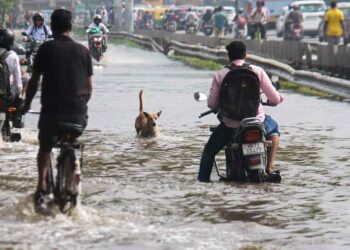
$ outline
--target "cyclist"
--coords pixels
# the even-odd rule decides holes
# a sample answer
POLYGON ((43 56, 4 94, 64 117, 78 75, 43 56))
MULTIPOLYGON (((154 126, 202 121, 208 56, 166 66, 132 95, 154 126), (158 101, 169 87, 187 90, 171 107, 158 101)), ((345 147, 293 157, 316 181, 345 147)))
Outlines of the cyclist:
POLYGON ((256 34, 254 33, 258 30, 256 29, 260 29, 261 35, 261 39, 265 39, 266 30, 265 25, 265 24, 267 20, 267 10, 268 9, 264 8, 264 1, 257 1, 256 4, 256 8, 253 12, 250 22, 251 28, 250 27, 251 34, 250 34, 252 39, 255 39, 256 34))
MULTIPOLYGON (((93 23, 90 24, 87 31, 87 33, 90 29, 97 28, 101 30, 103 34, 103 50, 106 51, 107 47, 107 34, 109 33, 109 29, 106 26, 102 21, 102 19, 101 15, 97 14, 96 14, 93 19, 93 23)), ((89 48, 90 48, 92 41, 91 37, 88 34, 88 40, 89 48)))
MULTIPOLYGON (((232 137, 235 128, 239 127, 240 121, 239 121, 228 118, 223 115, 221 122, 217 129, 212 133, 204 149, 201 160, 199 169, 198 180, 204 182, 210 181, 210 176, 215 156, 229 141, 232 137)), ((267 138, 272 140, 272 146, 269 150, 268 155, 268 163, 266 172, 271 174, 274 170, 274 165, 273 165, 279 142, 278 123, 269 116, 265 114, 261 104, 258 110, 257 118, 263 122, 266 130, 267 138)), ((283 101, 283 98, 275 89, 265 71, 261 68, 251 64, 250 66, 259 79, 260 88, 265 94, 272 105, 277 105, 283 101)), ((214 74, 214 75, 208 99, 208 107, 214 111, 218 111, 220 106, 220 91, 221 85, 229 69, 225 67, 214 74)), ((241 66, 245 63, 246 53, 246 45, 241 41, 232 41, 226 48, 230 62, 237 66, 241 66)))
MULTIPOLYGON (((0 60, 6 64, 7 68, 7 72, 8 76, 7 75, 6 79, 1 78, 0 87, 0 98, 4 101, 9 101, 9 104, 17 106, 21 99, 22 91, 22 87, 21 70, 18 56, 15 52, 11 50, 14 43, 15 36, 13 31, 9 29, 0 29, 0 60), (1 81, 5 80, 5 82, 1 81)), ((1 74, 5 74, 4 69, 0 69, 1 74)), ((3 124, 0 124, 0 131, 1 131, 3 124)))
POLYGON ((239 37, 241 31, 243 30, 243 38, 246 32, 246 26, 248 18, 246 14, 245 15, 244 10, 243 8, 239 8, 237 13, 233 21, 234 21, 234 23, 235 37, 239 37))
POLYGON ((34 196, 34 202, 36 207, 40 207, 43 203, 46 194, 48 189, 47 184, 47 177, 50 160, 50 155, 52 148, 58 138, 58 123, 65 122, 79 124, 85 128, 87 124, 87 105, 92 93, 92 82, 91 77, 93 73, 91 57, 87 48, 76 42, 71 38, 69 33, 72 29, 72 15, 70 11, 63 9, 56 9, 51 16, 51 26, 53 33, 54 40, 44 43, 39 49, 36 57, 34 61, 33 72, 28 84, 24 106, 22 108, 22 113, 26 113, 30 109, 31 103, 38 88, 40 78, 43 74, 41 85, 41 112, 38 125, 39 129, 39 150, 37 158, 39 177, 37 189, 34 196))

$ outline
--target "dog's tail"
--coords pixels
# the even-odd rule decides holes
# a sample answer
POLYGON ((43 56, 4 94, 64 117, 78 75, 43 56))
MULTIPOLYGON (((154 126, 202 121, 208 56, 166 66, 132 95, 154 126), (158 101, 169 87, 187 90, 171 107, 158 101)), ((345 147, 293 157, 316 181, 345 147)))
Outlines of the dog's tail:
POLYGON ((139 103, 140 101, 139 112, 142 113, 143 113, 143 91, 141 88, 139 95, 139 103))

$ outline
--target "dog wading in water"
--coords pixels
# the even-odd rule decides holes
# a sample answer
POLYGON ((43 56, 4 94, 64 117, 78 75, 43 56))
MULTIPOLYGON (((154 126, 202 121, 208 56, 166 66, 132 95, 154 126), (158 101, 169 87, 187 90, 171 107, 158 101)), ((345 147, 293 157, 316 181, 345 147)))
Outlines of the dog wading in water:
POLYGON ((143 111, 143 90, 141 90, 139 94, 140 107, 139 108, 139 114, 135 121, 135 127, 137 135, 141 136, 142 137, 154 137, 158 136, 157 121, 160 116, 161 112, 162 111, 149 113, 143 111))

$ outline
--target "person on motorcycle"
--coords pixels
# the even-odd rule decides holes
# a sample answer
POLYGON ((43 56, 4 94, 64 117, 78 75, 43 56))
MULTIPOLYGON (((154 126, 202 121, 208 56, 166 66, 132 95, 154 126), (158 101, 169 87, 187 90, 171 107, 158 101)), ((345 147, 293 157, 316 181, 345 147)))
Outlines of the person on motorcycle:
POLYGON ((214 23, 214 32, 215 36, 220 38, 224 37, 225 33, 225 29, 228 23, 227 17, 225 13, 223 12, 223 8, 222 6, 218 6, 216 11, 213 17, 214 23))
POLYGON ((256 29, 260 29, 261 35, 261 39, 265 39, 266 30, 265 25, 265 24, 267 21, 267 12, 265 7, 264 9, 264 1, 257 1, 256 4, 256 8, 251 16, 250 21, 250 28, 251 34, 250 34, 252 39, 255 39, 256 34, 254 33, 258 30, 256 29))
POLYGON ((292 28, 291 25, 301 25, 301 24, 303 20, 303 16, 300 10, 298 5, 295 5, 291 6, 292 10, 287 16, 285 26, 285 32, 287 32, 287 33, 292 31, 291 28, 292 28))
MULTIPOLYGON (((13 31, 9 29, 0 29, 0 60, 5 62, 7 66, 8 70, 9 76, 5 83, 1 83, 0 85, 5 87, 6 84, 6 89, 1 89, 0 98, 3 101, 8 101, 11 106, 17 107, 21 99, 22 93, 22 87, 21 70, 18 56, 12 49, 13 43, 14 45, 15 36, 13 31)), ((3 124, 0 124, 0 131, 1 131, 3 124)))
POLYGON ((147 29, 151 29, 152 27, 152 23, 153 17, 151 12, 147 11, 145 11, 145 12, 142 19, 142 24, 143 28, 147 29))
MULTIPOLYGON (((231 139, 235 129, 239 126, 240 121, 231 119, 222 115, 221 122, 220 124, 211 135, 205 147, 201 158, 198 176, 198 180, 202 182, 209 182, 215 156, 231 139)), ((266 170, 267 173, 272 173, 274 170, 274 161, 278 146, 279 140, 278 123, 269 116, 265 114, 261 103, 256 118, 263 122, 266 132, 266 138, 272 140, 272 146, 268 152, 268 162, 266 170)), ((260 67, 254 65, 250 65, 251 69, 255 72, 259 79, 260 88, 266 95, 271 105, 277 105, 283 101, 283 96, 277 92, 266 72, 260 67)), ((215 112, 220 112, 220 91, 221 85, 229 69, 225 67, 215 73, 213 79, 208 99, 208 107, 215 112)), ((241 41, 233 41, 226 47, 230 63, 240 67, 245 63, 246 53, 246 45, 241 41)))
POLYGON ((96 14, 93 19, 93 23, 90 24, 87 31, 88 35, 88 42, 89 48, 91 47, 92 43, 92 38, 89 33, 89 30, 92 29, 96 29, 96 28, 101 30, 103 34, 103 51, 106 51, 107 47, 107 34, 109 33, 109 29, 106 26, 102 21, 102 18, 100 14, 96 14))
POLYGON ((242 34, 245 34, 246 26, 248 19, 247 15, 244 13, 244 9, 242 7, 238 9, 238 12, 235 17, 233 21, 235 26, 235 34, 236 38, 238 38, 240 33, 239 31, 242 30, 244 30, 244 33, 242 34))
MULTIPOLYGON (((37 40, 41 43, 47 40, 52 34, 51 30, 50 29, 44 22, 44 16, 40 13, 38 12, 34 14, 32 18, 33 24, 29 26, 25 32, 27 35, 27 37, 24 37, 23 40, 26 44, 27 51, 26 54, 26 58, 29 62, 30 61, 32 60, 30 58, 36 45, 37 40)), ((31 68, 27 70, 31 71, 31 68)))
POLYGON ((63 9, 56 9, 51 16, 51 26, 53 33, 53 40, 42 44, 34 61, 33 72, 28 84, 25 101, 21 110, 23 114, 29 111, 33 99, 38 89, 41 76, 42 74, 41 89, 41 109, 38 126, 39 130, 39 151, 37 157, 38 170, 39 176, 37 188, 34 197, 35 208, 39 208, 43 205, 48 190, 47 183, 47 178, 50 161, 50 156, 53 146, 57 142, 59 134, 59 124, 63 122, 68 123, 78 124, 85 128, 87 124, 87 105, 92 93, 92 82, 91 77, 93 74, 92 61, 89 50, 84 46, 72 39, 69 34, 72 29, 72 15, 70 11, 63 9))
POLYGON ((197 14, 196 13, 192 8, 188 8, 187 12, 184 18, 185 26, 185 30, 187 30, 187 26, 188 27, 192 25, 194 25, 196 30, 197 30, 198 22, 199 19, 197 14))
POLYGON ((176 31, 176 23, 174 15, 174 11, 172 10, 166 10, 163 16, 164 21, 163 24, 163 29, 166 30, 167 30, 167 26, 171 23, 173 23, 175 27, 174 28, 175 30, 173 31, 176 31))
POLYGON ((212 11, 208 8, 204 14, 201 19, 201 23, 200 25, 202 31, 204 27, 207 23, 213 22, 212 21, 212 11))
POLYGON ((32 38, 32 40, 37 41, 45 41, 48 37, 52 35, 52 33, 50 29, 44 22, 44 16, 40 13, 38 12, 34 14, 32 18, 33 24, 29 26, 25 32, 26 34, 32 38))

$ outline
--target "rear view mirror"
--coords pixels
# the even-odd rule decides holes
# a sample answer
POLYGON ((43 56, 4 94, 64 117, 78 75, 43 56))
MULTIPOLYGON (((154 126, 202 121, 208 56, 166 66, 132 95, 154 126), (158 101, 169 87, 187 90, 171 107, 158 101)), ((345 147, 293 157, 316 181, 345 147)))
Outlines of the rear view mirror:
POLYGON ((203 93, 199 92, 195 92, 194 95, 194 99, 197 101, 203 101, 207 100, 207 96, 203 93))

